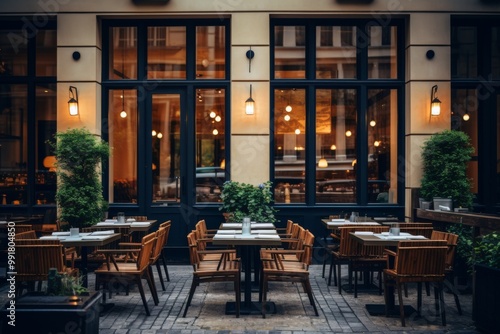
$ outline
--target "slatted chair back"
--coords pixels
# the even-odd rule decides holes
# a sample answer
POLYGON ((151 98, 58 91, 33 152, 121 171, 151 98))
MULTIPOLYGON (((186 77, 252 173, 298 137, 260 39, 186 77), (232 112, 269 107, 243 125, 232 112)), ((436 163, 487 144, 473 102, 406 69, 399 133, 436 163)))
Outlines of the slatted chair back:
POLYGON ((151 256, 151 264, 155 264, 157 262, 161 255, 161 253, 166 241, 165 237, 166 235, 166 227, 161 227, 155 232, 156 236, 156 239, 151 256))
POLYGON ((58 272, 65 272, 66 268, 64 264, 63 253, 63 247, 59 240, 27 239, 23 239, 21 240, 16 240, 16 272, 17 270, 16 280, 20 282, 37 281, 47 280, 48 278, 49 269, 56 268, 58 272))
POLYGON ((28 231, 33 230, 33 226, 28 224, 16 224, 15 226, 15 230, 16 234, 28 231))
POLYGON ((142 238, 141 243, 141 248, 137 256, 137 260, 136 262, 138 271, 142 271, 147 270, 150 264, 151 255, 153 251, 154 245, 156 238, 156 231, 146 235, 142 238))
POLYGON ((454 264, 454 260, 456 248, 458 241, 458 237, 460 237, 456 234, 446 232, 438 231, 433 231, 431 236, 431 240, 446 240, 448 248, 446 256, 445 266, 445 270, 452 270, 454 264))
POLYGON ((306 266, 308 268, 312 262, 312 256, 315 237, 311 231, 307 230, 306 229, 303 241, 303 248, 302 248, 304 252, 301 258, 300 259, 306 266))
POLYGON ((363 246, 353 238, 349 233, 359 231, 368 232, 372 232, 378 234, 389 231, 389 226, 375 226, 355 225, 347 225, 339 228, 340 232, 340 241, 338 253, 339 256, 351 257, 352 256, 374 256, 383 253, 383 247, 377 246, 363 246))
POLYGON ((37 239, 36 231, 32 230, 27 231, 18 233, 15 234, 16 242, 17 240, 26 239, 37 239))
POLYGON ((444 279, 444 273, 447 248, 447 242, 444 240, 416 240, 414 241, 401 241, 398 246, 394 263, 394 269, 401 282, 406 282, 439 281, 444 279))
POLYGON ((198 251, 197 238, 197 232, 195 231, 191 231, 187 236, 190 258, 190 262, 194 269, 195 271, 197 267, 199 265, 200 259, 197 252, 198 251))

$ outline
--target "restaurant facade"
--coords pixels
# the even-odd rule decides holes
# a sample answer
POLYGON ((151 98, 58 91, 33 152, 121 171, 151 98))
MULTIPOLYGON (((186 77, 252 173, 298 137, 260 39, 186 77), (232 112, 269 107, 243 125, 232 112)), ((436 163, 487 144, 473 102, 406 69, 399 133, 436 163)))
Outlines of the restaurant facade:
POLYGON ((412 221, 422 174, 421 146, 433 134, 449 128, 469 134, 475 150, 467 171, 473 185, 475 211, 499 213, 500 205, 500 3, 486 0, 401 1, 361 0, 285 0, 265 1, 217 0, 213 1, 145 0, 86 1, 66 0, 3 0, 0 5, 0 215, 27 213, 39 214, 56 207, 57 167, 50 143, 55 132, 84 127, 110 144, 112 157, 102 167, 103 196, 110 202, 109 214, 143 215, 161 221, 172 220, 170 247, 184 247, 187 234, 201 218, 214 227, 224 218, 219 210, 221 186, 228 180, 257 184, 272 181, 275 205, 282 225, 291 218, 320 236, 322 217, 360 212, 360 216, 393 216, 412 221), (440 113, 431 111, 431 101, 440 101, 440 113))

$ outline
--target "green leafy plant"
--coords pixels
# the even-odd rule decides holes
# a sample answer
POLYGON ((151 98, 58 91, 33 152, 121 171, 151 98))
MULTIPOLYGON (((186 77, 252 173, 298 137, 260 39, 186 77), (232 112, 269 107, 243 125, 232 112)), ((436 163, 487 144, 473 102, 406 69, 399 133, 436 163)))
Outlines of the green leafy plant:
POLYGON ((452 198, 456 207, 471 208, 473 196, 471 189, 471 183, 466 174, 467 168, 467 162, 471 160, 471 155, 474 151, 469 138, 466 134, 460 131, 446 130, 432 136, 429 140, 425 142, 422 153, 423 163, 423 175, 420 192, 421 196, 427 200, 431 200, 435 197, 452 198))
POLYGON ((221 194, 222 206, 218 209, 230 214, 230 220, 236 222, 242 222, 244 217, 250 217, 252 221, 263 222, 270 222, 274 223, 276 220, 275 215, 276 211, 272 206, 273 198, 273 194, 271 190, 272 184, 270 181, 260 184, 256 186, 249 184, 231 181, 226 181, 223 186, 221 194))
POLYGON ((58 273, 56 268, 49 270, 49 274, 47 288, 47 294, 55 296, 77 296, 88 293, 88 289, 83 286, 83 281, 82 276, 73 276, 67 273, 58 273))
POLYGON ((467 272, 472 273, 473 269, 474 251, 474 241, 473 230, 472 226, 461 224, 450 224, 447 229, 448 232, 453 233, 458 235, 458 240, 456 248, 456 256, 458 261, 464 264, 464 266, 467 266, 467 272))
POLYGON ((101 220, 108 206, 102 195, 102 185, 100 179, 100 164, 108 157, 110 152, 108 144, 92 134, 86 129, 71 129, 64 132, 55 133, 56 141, 54 148, 57 161, 56 165, 59 182, 56 194, 56 198, 60 211, 59 219, 73 227, 82 227, 94 225, 101 220))
POLYGON ((481 236, 477 242, 474 248, 474 254, 475 252, 474 261, 475 264, 482 264, 491 267, 500 269, 500 232, 491 232, 491 233, 481 236))

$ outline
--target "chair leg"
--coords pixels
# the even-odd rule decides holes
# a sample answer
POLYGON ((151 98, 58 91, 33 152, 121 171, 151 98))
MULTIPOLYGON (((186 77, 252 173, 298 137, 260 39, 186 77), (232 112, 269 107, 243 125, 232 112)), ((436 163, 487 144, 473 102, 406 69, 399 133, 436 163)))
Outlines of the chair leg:
POLYGON ((261 309, 262 317, 265 318, 266 316, 265 310, 266 310, 267 291, 268 284, 267 280, 267 276, 264 272, 262 279, 262 287, 263 285, 262 292, 262 300, 261 309))
POLYGON ((357 298, 358 286, 358 271, 356 270, 352 271, 354 272, 354 298, 357 298))
POLYGON ((168 270, 167 265, 166 258, 163 252, 165 250, 162 250, 161 257, 162 262, 164 267, 165 272, 167 281, 170 282, 170 279, 168 270))
POLYGON ((338 282, 338 290, 339 294, 342 294, 341 287, 341 265, 340 260, 337 264, 338 273, 337 275, 338 279, 337 284, 338 282))
POLYGON ((330 261, 329 275, 328 280, 328 286, 332 285, 331 284, 332 278, 332 271, 335 276, 334 277, 334 282, 336 286, 335 263, 334 258, 332 254, 330 261))
POLYGON ((429 282, 425 282, 426 292, 427 296, 430 296, 430 284, 429 282))
POLYGON ((159 304, 159 300, 156 288, 154 281, 154 277, 152 273, 152 267, 150 266, 149 265, 148 270, 145 271, 145 277, 147 281, 149 289, 150 289, 155 305, 157 305, 159 304))
POLYGON ((421 314, 422 304, 422 282, 418 282, 417 285, 417 313, 420 317, 421 314))
POLYGON ((309 279, 307 279, 304 283, 305 287, 307 288, 307 292, 310 302, 311 306, 312 305, 316 316, 319 316, 318 310, 317 310, 312 292, 312 287, 311 287, 309 279))
POLYGON ((439 289, 439 293, 441 309, 442 322, 443 326, 446 326, 446 318, 444 301, 444 297, 443 286, 442 282, 439 282, 438 285, 439 289))
POLYGON ((397 282, 396 285, 397 285, 399 304, 400 311, 400 315, 402 326, 403 327, 405 327, 405 318, 404 309, 402 292, 401 283, 397 282))
POLYGON ((460 302, 458 296, 457 290, 455 286, 452 282, 452 281, 446 279, 444 282, 444 283, 452 293, 454 296, 455 303, 458 311, 459 315, 462 315, 462 312, 460 302))
POLYGON ((145 297, 144 288, 143 288, 140 276, 137 276, 136 279, 137 286, 138 286, 142 301, 146 311, 147 316, 150 316, 150 313, 146 298, 145 297))
POLYGON ((235 276, 234 283, 235 292, 236 302, 236 318, 239 318, 240 314, 241 295, 240 284, 239 285, 240 279, 239 274, 235 276))
POLYGON ((163 291, 166 291, 165 286, 163 279, 163 276, 161 272, 161 267, 158 261, 159 261, 159 258, 157 262, 156 260, 156 266, 159 278, 162 288, 163 291))
POLYGON ((186 317, 187 311, 191 303, 196 287, 198 284, 197 280, 194 276, 193 278, 189 294, 185 309, 183 315, 184 319, 186 317))

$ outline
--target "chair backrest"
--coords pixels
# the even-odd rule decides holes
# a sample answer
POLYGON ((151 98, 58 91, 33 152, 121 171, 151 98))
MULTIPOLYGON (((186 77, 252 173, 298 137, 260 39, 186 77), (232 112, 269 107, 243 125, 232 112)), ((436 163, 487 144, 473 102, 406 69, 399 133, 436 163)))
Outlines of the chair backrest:
POLYGON ((16 240, 27 239, 37 239, 36 231, 32 230, 27 231, 18 233, 15 234, 15 236, 16 240))
POLYGON ((197 238, 197 232, 193 230, 187 235, 187 239, 189 250, 190 258, 190 262, 194 269, 196 270, 200 260, 197 251, 198 251, 197 238))
POLYGON ((351 237, 350 233, 358 231, 368 232, 372 232, 376 234, 389 231, 389 227, 387 226, 356 225, 349 225, 345 226, 339 227, 340 233, 339 254, 342 256, 382 256, 384 247, 382 246, 364 246, 353 238, 351 237))
POLYGON ((166 237, 167 227, 161 227, 154 233, 156 234, 156 238, 155 242, 151 256, 151 261, 152 265, 154 263, 160 258, 162 250, 166 242, 166 237))
POLYGON ((307 267, 311 264, 312 260, 312 256, 315 237, 312 232, 308 231, 310 230, 305 230, 303 241, 303 251, 304 251, 302 256, 299 260, 304 263, 307 267))
POLYGON ((289 238, 292 239, 296 239, 299 241, 297 242, 293 242, 289 243, 288 248, 292 250, 294 250, 301 249, 303 237, 304 237, 305 229, 297 223, 294 223, 292 226, 291 234, 289 238))
POLYGON ((150 264, 150 260, 154 246, 154 245, 156 238, 156 232, 152 232, 152 233, 146 235, 142 238, 141 243, 141 249, 138 254, 137 257, 137 269, 140 271, 146 270, 149 266, 150 264))
POLYGON ((16 234, 19 233, 28 231, 33 230, 33 226, 28 224, 16 224, 15 227, 16 234))
POLYGON ((16 240, 16 270, 17 272, 16 279, 20 281, 32 281, 47 280, 48 278, 49 269, 54 268, 59 272, 63 272, 65 269, 63 255, 63 247, 59 240, 23 239, 21 240, 16 240))
POLYGON ((428 277, 444 277, 445 263, 447 248, 447 242, 444 240, 416 240, 412 241, 403 241, 399 242, 393 269, 397 272, 398 276, 408 276, 408 278, 413 278, 425 276, 428 277))
POLYGON ((453 267, 456 248, 458 241, 458 235, 453 233, 437 231, 433 231, 431 236, 431 240, 445 240, 447 241, 448 251, 447 249, 446 259, 445 263, 446 269, 451 270, 453 267))

